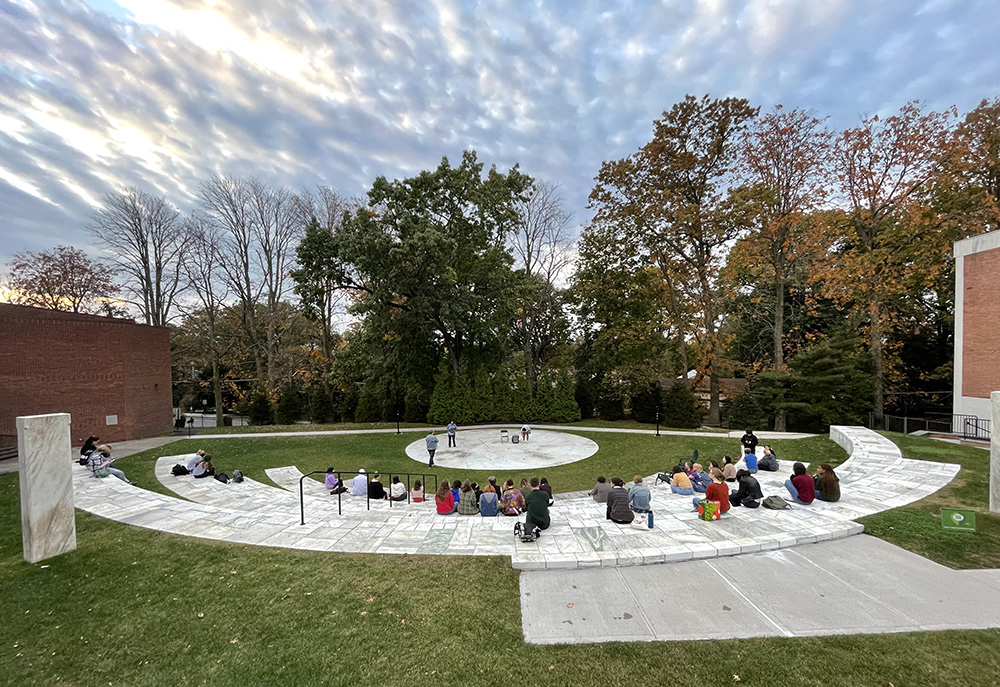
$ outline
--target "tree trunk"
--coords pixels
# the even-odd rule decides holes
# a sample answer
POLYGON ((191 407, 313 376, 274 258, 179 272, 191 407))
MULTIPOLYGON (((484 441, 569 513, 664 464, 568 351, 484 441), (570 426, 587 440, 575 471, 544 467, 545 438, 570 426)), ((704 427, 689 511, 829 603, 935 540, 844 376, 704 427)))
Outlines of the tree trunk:
POLYGON ((874 380, 873 403, 874 424, 877 428, 884 429, 884 381, 883 377, 884 371, 881 311, 881 307, 877 295, 871 294, 869 301, 870 333, 870 351, 873 362, 873 374, 874 380))
POLYGON ((217 352, 213 352, 212 368, 214 397, 215 401, 216 415, 216 427, 223 427, 223 418, 224 412, 221 379, 220 374, 219 357, 217 352))
MULTIPOLYGON (((773 334, 774 354, 774 370, 779 370, 784 366, 783 353, 783 326, 784 304, 784 280, 783 273, 776 261, 775 268, 775 297, 773 334)), ((786 413, 784 409, 776 409, 774 420, 774 431, 786 431, 786 413)))

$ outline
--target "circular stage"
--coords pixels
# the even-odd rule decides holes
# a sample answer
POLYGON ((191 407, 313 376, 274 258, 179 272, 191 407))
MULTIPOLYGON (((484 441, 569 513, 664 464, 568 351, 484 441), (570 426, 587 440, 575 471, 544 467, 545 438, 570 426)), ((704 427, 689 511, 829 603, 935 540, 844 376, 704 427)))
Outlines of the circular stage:
MULTIPOLYGON (((501 429, 459 429, 456 438, 457 447, 449 448, 445 432, 436 432, 440 442, 434 458, 435 467, 458 468, 476 470, 514 470, 550 467, 570 463, 587 458, 596 453, 599 447, 594 441, 571 433, 533 429, 528 442, 515 443, 508 441, 501 443, 501 429)), ((406 446, 406 452, 409 457, 426 465, 429 459, 424 437, 406 446)), ((518 428, 509 428, 510 437, 521 436, 518 428)))

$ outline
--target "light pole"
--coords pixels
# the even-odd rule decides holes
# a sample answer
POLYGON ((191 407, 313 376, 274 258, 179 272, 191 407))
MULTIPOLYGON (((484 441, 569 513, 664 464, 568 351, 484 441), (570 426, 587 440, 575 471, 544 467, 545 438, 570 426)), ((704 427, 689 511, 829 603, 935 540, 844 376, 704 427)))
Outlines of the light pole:
POLYGON ((658 406, 657 405, 656 412, 656 432, 655 436, 660 437, 659 427, 660 419, 660 410, 658 406))
POLYGON ((398 409, 397 408, 396 417, 396 421, 397 429, 396 433, 397 435, 401 434, 400 427, 400 413, 398 409))

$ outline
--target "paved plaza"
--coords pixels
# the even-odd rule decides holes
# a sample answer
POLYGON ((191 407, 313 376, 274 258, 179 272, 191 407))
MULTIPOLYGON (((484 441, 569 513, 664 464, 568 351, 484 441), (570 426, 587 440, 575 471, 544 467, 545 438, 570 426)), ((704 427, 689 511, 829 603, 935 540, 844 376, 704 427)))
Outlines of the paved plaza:
MULTIPOLYGON (((521 543, 512 536, 513 517, 438 516, 431 501, 420 504, 369 502, 361 497, 343 496, 340 504, 312 479, 303 480, 305 525, 300 525, 299 479, 302 475, 294 465, 267 470, 270 485, 248 479, 240 484, 171 476, 170 469, 178 457, 162 457, 156 465, 156 476, 177 498, 145 490, 114 479, 93 479, 85 468, 74 466, 76 506, 94 514, 126 523, 177 534, 251 544, 309 550, 395 554, 488 555, 510 556, 513 567, 525 570, 631 566, 714 558, 782 549, 859 534, 864 529, 854 519, 919 500, 947 484, 957 473, 958 465, 903 459, 896 445, 875 432, 859 427, 833 427, 830 436, 852 455, 838 470, 844 496, 839 503, 816 503, 783 511, 735 509, 718 522, 702 522, 691 510, 691 497, 671 494, 667 485, 652 486, 655 528, 640 531, 605 520, 604 505, 595 503, 585 492, 556 494, 551 526, 536 543, 521 543)), ((792 467, 785 462, 777 473, 757 473, 765 494, 786 494, 782 483, 792 467)))
MULTIPOLYGON (((456 447, 447 448, 447 435, 439 434, 440 446, 435 456, 435 466, 456 469, 486 470, 522 472, 571 463, 590 457, 598 451, 599 445, 589 438, 574 434, 541 429, 532 430, 528 442, 519 441, 521 433, 516 430, 474 429, 460 432, 456 438, 456 447), (507 431, 507 436, 501 436, 501 431, 507 431)), ((414 460, 426 465, 428 461, 428 454, 424 439, 419 439, 406 447, 406 454, 414 460)))

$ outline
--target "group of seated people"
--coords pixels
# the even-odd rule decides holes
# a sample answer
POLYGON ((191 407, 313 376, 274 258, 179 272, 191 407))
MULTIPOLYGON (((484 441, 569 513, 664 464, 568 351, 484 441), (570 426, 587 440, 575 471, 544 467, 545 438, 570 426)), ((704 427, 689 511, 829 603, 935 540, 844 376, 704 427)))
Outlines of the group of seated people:
MULTIPOLYGON (((380 473, 376 471, 369 478, 364 469, 360 469, 357 474, 351 481, 351 486, 349 490, 334 467, 329 467, 326 472, 324 483, 325 488, 333 495, 348 493, 359 496, 365 496, 369 499, 379 500, 402 501, 407 500, 407 492, 406 487, 400 480, 398 476, 393 476, 388 491, 382 482, 380 473)), ((420 502, 424 501, 422 482, 416 479, 409 496, 413 502, 420 502)))
POLYGON ((529 503, 534 500, 544 500, 546 508, 553 504, 552 488, 547 479, 543 477, 521 478, 519 487, 515 487, 515 481, 509 478, 502 485, 498 485, 496 476, 491 476, 483 487, 469 480, 454 480, 449 484, 448 480, 442 480, 435 495, 436 510, 440 514, 456 513, 463 515, 481 515, 485 517, 493 517, 498 515, 517 516, 530 511, 529 503), (535 490, 544 493, 544 498, 531 496, 535 490))

